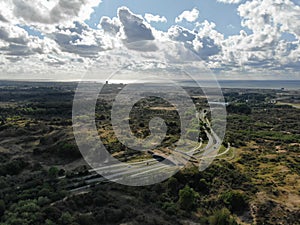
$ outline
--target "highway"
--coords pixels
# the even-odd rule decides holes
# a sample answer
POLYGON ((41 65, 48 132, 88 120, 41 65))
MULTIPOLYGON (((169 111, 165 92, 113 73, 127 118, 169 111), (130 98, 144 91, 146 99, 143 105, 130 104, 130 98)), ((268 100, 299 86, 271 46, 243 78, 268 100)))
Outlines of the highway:
MULTIPOLYGON (((124 177, 134 179, 138 179, 142 178, 147 179, 147 177, 155 176, 164 173, 168 174, 172 174, 177 171, 183 167, 183 165, 175 164, 174 165, 165 163, 159 162, 155 159, 151 159, 143 161, 125 164, 118 164, 120 163, 115 164, 102 166, 98 168, 91 169, 88 171, 90 175, 83 176, 79 178, 74 178, 69 188, 71 192, 79 192, 84 191, 95 185, 99 183, 110 181, 117 181, 123 179, 124 177), (103 175, 103 177, 97 174, 103 175)), ((216 133, 212 130, 211 125, 205 114, 198 117, 207 124, 208 129, 205 129, 205 132, 208 138, 208 142, 204 148, 202 148, 203 144, 202 139, 196 148, 185 152, 181 151, 177 151, 174 153, 175 157, 174 162, 179 160, 179 158, 183 159, 187 161, 186 157, 187 158, 192 158, 190 159, 195 165, 195 159, 199 167, 200 172, 201 171, 207 168, 207 167, 215 157, 221 156, 227 154, 231 148, 229 143, 225 151, 218 155, 221 145, 221 140, 216 133), (176 156, 178 158, 176 161, 176 156)), ((62 179, 66 177, 61 177, 62 179)))

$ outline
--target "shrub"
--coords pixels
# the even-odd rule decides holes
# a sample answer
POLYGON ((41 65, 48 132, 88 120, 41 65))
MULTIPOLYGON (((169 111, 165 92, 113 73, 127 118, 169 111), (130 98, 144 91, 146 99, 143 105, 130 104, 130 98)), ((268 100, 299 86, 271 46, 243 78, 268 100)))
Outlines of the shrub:
POLYGON ((5 211, 6 205, 5 207, 5 202, 2 200, 0 200, 0 219, 2 217, 5 211))
POLYGON ((58 221, 59 221, 59 224, 64 225, 70 225, 74 220, 74 219, 70 213, 68 212, 64 213, 63 213, 58 221))
POLYGON ((170 177, 166 183, 168 192, 172 195, 176 195, 177 196, 179 188, 179 184, 178 180, 174 177, 171 177, 171 179, 170 177))
POLYGON ((27 200, 23 201, 19 201, 19 202, 12 205, 9 210, 6 211, 3 217, 3 220, 4 224, 13 224, 20 225, 18 224, 27 225, 36 225, 41 224, 42 218, 43 220, 42 215, 40 211, 40 207, 37 205, 37 201, 35 200, 27 200))
POLYGON ((247 206, 248 205, 246 196, 242 193, 243 192, 231 190, 233 191, 229 191, 221 195, 221 197, 220 197, 223 202, 232 212, 236 212, 243 211, 247 206))
POLYGON ((215 211, 213 215, 209 217, 209 224, 212 225, 237 225, 237 223, 234 219, 230 214, 229 210, 227 208, 223 208, 223 209, 215 211))
POLYGON ((177 207, 176 204, 175 204, 172 202, 166 202, 162 205, 164 206, 162 207, 166 212, 167 213, 170 215, 176 215, 177 211, 177 207))
POLYGON ((17 175, 23 171, 28 165, 29 164, 22 159, 16 159, 12 161, 1 165, 0 168, 0 176, 13 175, 17 175))
POLYGON ((54 167, 51 167, 48 172, 49 177, 52 178, 56 178, 57 177, 59 172, 58 168, 54 167))
POLYGON ((251 114, 252 109, 248 105, 243 103, 238 103, 240 104, 232 104, 227 107, 228 114, 229 113, 244 114, 248 115, 251 114))
POLYGON ((178 201, 180 208, 184 209, 185 210, 191 210, 195 209, 196 203, 196 201, 199 196, 200 195, 187 185, 184 188, 179 191, 179 201, 178 201))

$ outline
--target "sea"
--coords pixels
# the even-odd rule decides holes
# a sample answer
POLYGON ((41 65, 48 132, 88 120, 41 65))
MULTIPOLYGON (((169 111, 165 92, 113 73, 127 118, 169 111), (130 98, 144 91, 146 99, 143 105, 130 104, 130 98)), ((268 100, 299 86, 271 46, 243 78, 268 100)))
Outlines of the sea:
MULTIPOLYGON (((198 85, 195 81, 185 80, 177 81, 181 86, 185 86, 189 87, 196 86, 206 87, 213 87, 230 88, 234 88, 257 89, 277 89, 296 90, 300 90, 300 80, 223 80, 213 81, 205 80, 197 81, 198 85)), ((49 80, 45 79, 37 80, 0 80, 0 86, 6 85, 10 83, 18 82, 35 83, 33 82, 41 83, 64 82, 73 82, 77 83, 80 80, 49 80)), ((131 83, 135 83, 128 80, 115 80, 108 83, 124 83, 122 84, 131 83)), ((103 83, 103 81, 99 81, 99 83, 103 83)))
MULTIPOLYGON (((202 87, 214 87, 218 85, 222 88, 236 88, 257 89, 277 89, 296 90, 300 90, 300 80, 221 80, 217 81, 198 81, 198 83, 200 83, 202 87)), ((183 81, 182 84, 184 86, 196 86, 195 82, 187 81, 183 81)))

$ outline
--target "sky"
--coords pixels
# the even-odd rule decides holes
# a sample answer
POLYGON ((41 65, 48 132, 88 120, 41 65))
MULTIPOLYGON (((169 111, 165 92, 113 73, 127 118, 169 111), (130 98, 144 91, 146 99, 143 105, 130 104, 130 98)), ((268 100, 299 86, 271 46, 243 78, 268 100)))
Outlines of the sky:
MULTIPOLYGON (((196 21, 200 22, 206 20, 208 20, 217 24, 218 29, 226 35, 237 34, 241 28, 240 19, 237 13, 237 7, 233 4, 226 4, 220 3, 214 0, 191 0, 184 2, 181 0, 151 0, 153 1, 145 0, 126 0, 126 6, 135 13, 140 15, 144 15, 147 13, 164 16, 168 21, 161 23, 153 23, 152 25, 157 29, 165 31, 174 24, 176 17, 184 11, 190 11, 195 8, 199 11, 199 16, 196 21), (224 17, 224 12, 226 12, 226 17, 224 17)), ((116 0, 104 0, 95 10, 95 12, 91 15, 91 19, 87 23, 91 26, 95 26, 99 21, 102 16, 106 16, 113 17, 117 16, 117 8, 124 6, 124 1, 116 0)), ((193 29, 193 23, 183 23, 188 28, 193 29)))
POLYGON ((90 68, 95 66, 104 73, 121 68, 129 64, 133 65, 132 70, 138 68, 138 63, 145 70, 150 66, 162 70, 166 64, 172 65, 189 64, 196 67, 200 64, 220 79, 300 79, 300 0, 190 0, 186 1, 178 0, 101 0, 0 0, 0 79, 39 79, 72 80, 80 79, 82 75, 88 72, 90 68), (191 52, 195 57, 191 57, 191 52))

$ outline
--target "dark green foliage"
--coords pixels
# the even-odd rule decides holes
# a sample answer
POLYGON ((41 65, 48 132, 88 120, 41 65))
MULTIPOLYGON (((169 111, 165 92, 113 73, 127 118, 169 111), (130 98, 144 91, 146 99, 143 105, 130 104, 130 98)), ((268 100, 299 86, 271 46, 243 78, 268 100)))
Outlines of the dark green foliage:
POLYGON ((21 201, 15 204, 14 204, 6 211, 4 216, 5 224, 10 225, 21 225, 19 224, 26 225, 40 225, 43 220, 43 216, 41 212, 40 213, 40 208, 37 204, 37 201, 33 200, 28 200, 24 201, 21 201))
POLYGON ((6 208, 5 203, 3 200, 0 200, 0 219, 2 217, 4 213, 6 208))
POLYGON ((199 185, 199 189, 201 193, 203 193, 208 194, 209 192, 209 188, 210 184, 203 178, 201 178, 198 185, 199 185))
POLYGON ((75 144, 67 143, 63 143, 65 142, 61 143, 60 143, 57 148, 57 154, 62 157, 74 159, 77 159, 81 157, 81 153, 80 152, 75 144))
POLYGON ((68 212, 64 212, 64 214, 63 212, 60 218, 59 217, 58 223, 61 225, 71 225, 74 220, 73 216, 68 212))
POLYGON ((246 209, 248 205, 247 201, 247 197, 241 191, 237 191, 233 190, 232 191, 228 191, 222 194, 220 198, 227 207, 233 212, 240 212, 246 209))
POLYGON ((178 194, 179 188, 180 188, 178 180, 174 177, 172 177, 168 179, 166 183, 168 192, 172 195, 174 196, 178 194))
POLYGON ((58 176, 59 170, 57 167, 51 167, 48 172, 49 177, 52 178, 56 178, 58 176))
POLYGON ((228 113, 244 114, 249 115, 247 114, 251 114, 251 107, 250 107, 246 104, 240 103, 238 104, 230 104, 227 108, 228 113))
MULTIPOLYGON (((299 148, 299 110, 289 106, 270 105, 267 100, 276 98, 276 94, 256 93, 240 91, 225 93, 225 98, 229 101, 227 131, 224 143, 225 147, 229 143, 235 147, 244 147, 235 149, 235 158, 226 160, 217 159, 205 171, 199 172, 197 167, 191 165, 163 183, 144 187, 128 187, 112 183, 102 182, 80 192, 70 192, 70 189, 88 184, 82 177, 91 175, 88 167, 78 166, 80 156, 71 129, 72 99, 76 85, 71 88, 66 84, 60 87, 55 84, 43 88, 37 86, 28 91, 13 88, 8 90, 0 88, 1 93, 0 98, 8 102, 13 98, 17 101, 7 107, 0 106, 0 137, 18 138, 16 144, 27 150, 21 152, 23 160, 10 153, 0 154, 0 199, 1 225, 18 224, 74 225, 125 224, 137 225, 142 224, 181 224, 186 221, 197 224, 236 224, 234 217, 239 214, 240 220, 249 214, 249 198, 255 200, 258 191, 278 199, 257 205, 256 220, 258 224, 298 224, 299 213, 285 207, 280 201, 288 194, 281 191, 296 188, 291 186, 284 188, 279 185, 290 185, 285 178, 285 174, 295 175, 300 173, 299 148), (281 166, 283 171, 271 171, 275 174, 268 174, 268 170, 281 166), (47 169, 52 165, 58 165, 59 168, 64 167, 67 171, 59 170, 55 167, 47 169), (35 153, 33 156, 30 151, 34 142, 35 153), (277 147, 287 152, 283 154, 276 151, 277 147), (268 168, 260 167, 268 163, 268 168), (66 169, 76 167, 80 169, 66 169), (65 173, 69 176, 62 177, 65 173)), ((130 126, 137 137, 145 137, 149 134, 149 121, 154 115, 164 119, 168 128, 166 137, 162 144, 163 147, 175 146, 180 134, 180 119, 174 110, 150 110, 150 106, 172 106, 161 99, 152 98, 142 100, 136 104, 130 115, 130 126)), ((112 99, 116 91, 109 87, 111 96, 100 97, 96 109, 96 122, 98 128, 104 130, 105 135, 101 139, 109 151, 120 154, 122 159, 130 160, 143 154, 128 149, 116 139, 109 124, 112 99)), ((208 104, 206 100, 193 98, 200 111, 208 104)), ((201 124, 200 136, 205 142, 207 138, 204 128, 207 124, 201 124)), ((191 125, 189 133, 191 137, 197 135, 196 128, 191 125)), ((202 93, 192 87, 189 92, 196 96, 202 93)), ((9 149, 3 141, 3 149, 9 149)), ((251 224, 254 218, 247 218, 251 224)), ((217 127, 219 121, 213 121, 217 127)), ((207 118, 212 117, 209 112, 207 118)))
POLYGON ((162 205, 164 206, 162 207, 166 212, 167 213, 171 215, 175 215, 178 211, 177 205, 175 203, 171 202, 166 202, 162 205))
POLYGON ((209 225, 238 225, 238 224, 230 214, 229 210, 225 208, 220 209, 222 210, 218 210, 214 212, 212 216, 209 217, 209 225))
POLYGON ((15 175, 19 174, 23 169, 25 169, 28 165, 29 164, 22 159, 16 159, 14 160, 0 165, 0 176, 11 175, 15 175))
POLYGON ((77 219, 77 222, 81 225, 91 225, 96 224, 96 222, 94 216, 86 214, 82 214, 84 215, 79 215, 77 219))
POLYGON ((61 218, 62 212, 61 210, 54 206, 49 206, 44 208, 43 208, 42 212, 46 215, 47 215, 47 218, 52 221, 58 221, 59 218, 61 218))
POLYGON ((199 198, 199 194, 196 192, 191 188, 187 185, 184 188, 179 191, 179 198, 178 203, 180 207, 181 208, 187 211, 190 210, 195 210, 196 208, 197 199, 199 198))

